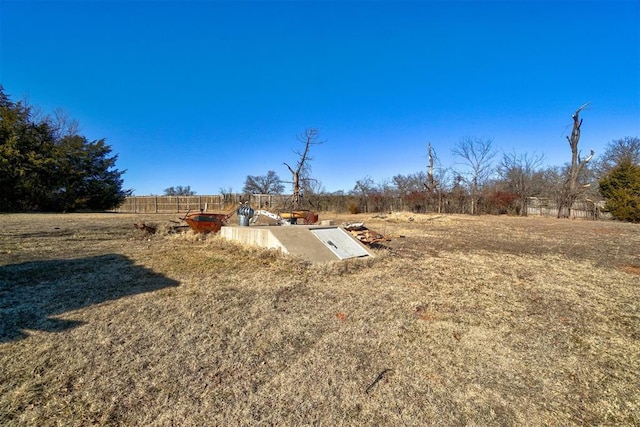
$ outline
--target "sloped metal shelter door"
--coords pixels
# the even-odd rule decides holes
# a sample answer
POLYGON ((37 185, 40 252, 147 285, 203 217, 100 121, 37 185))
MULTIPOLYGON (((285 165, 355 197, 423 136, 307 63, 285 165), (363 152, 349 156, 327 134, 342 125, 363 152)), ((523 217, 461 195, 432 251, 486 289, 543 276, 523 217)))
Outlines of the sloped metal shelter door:
POLYGON ((350 236, 347 232, 340 228, 319 228, 310 230, 317 238, 341 260, 350 258, 372 256, 369 252, 350 236))

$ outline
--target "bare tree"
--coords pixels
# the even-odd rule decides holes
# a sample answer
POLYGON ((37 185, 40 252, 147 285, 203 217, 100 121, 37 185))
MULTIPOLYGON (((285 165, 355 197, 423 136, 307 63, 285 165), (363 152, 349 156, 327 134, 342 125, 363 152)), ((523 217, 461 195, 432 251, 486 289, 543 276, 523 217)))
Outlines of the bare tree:
POLYGON ((62 139, 63 137, 77 135, 80 130, 80 126, 77 120, 72 118, 69 113, 60 108, 56 108, 53 113, 53 116, 49 116, 47 119, 54 132, 54 138, 58 141, 62 139))
POLYGON ((223 205, 227 206, 225 205, 232 203, 233 199, 233 195, 234 193, 233 188, 230 186, 226 188, 222 187, 219 188, 219 192, 222 197, 223 201, 223 205))
POLYGON ((354 194, 360 195, 361 199, 361 203, 363 207, 363 212, 368 213, 370 209, 369 199, 372 194, 376 191, 376 187, 374 182, 372 178, 368 176, 360 180, 357 180, 353 190, 354 194))
POLYGON ((457 145, 452 150, 453 155, 459 157, 468 168, 469 170, 465 173, 471 196, 471 214, 477 214, 477 204, 481 188, 489 179, 494 172, 492 162, 497 153, 492 146, 493 141, 490 139, 485 139, 466 137, 461 139, 457 145))
POLYGON ((502 159, 497 168, 498 173, 507 186, 507 189, 518 197, 518 204, 515 210, 522 215, 526 215, 526 204, 527 198, 535 195, 540 192, 541 188, 536 188, 536 185, 539 181, 539 172, 545 156, 536 154, 530 155, 526 153, 522 154, 516 154, 515 151, 511 153, 504 153, 502 159))
POLYGON ((317 195, 326 192, 325 188, 320 180, 312 179, 302 180, 302 186, 301 190, 302 190, 304 194, 313 195, 317 195))
POLYGON ((563 216, 572 217, 571 207, 585 187, 585 185, 579 183, 581 174, 584 170, 586 165, 594 156, 594 151, 590 150, 590 154, 587 158, 581 159, 578 147, 581 134, 581 126, 583 121, 579 116, 580 112, 587 107, 590 103, 585 103, 577 109, 572 116, 573 124, 571 135, 567 137, 572 153, 572 158, 565 183, 562 191, 558 208, 558 218, 563 216))
POLYGON ((254 194, 280 194, 284 191, 284 186, 281 180, 274 171, 268 171, 267 175, 257 176, 252 176, 250 175, 246 177, 245 183, 242 191, 245 193, 254 194))
POLYGON ((395 188, 397 193, 399 197, 403 197, 410 193, 424 191, 425 183, 428 179, 424 172, 418 172, 413 174, 403 175, 400 174, 392 177, 392 183, 395 188))
POLYGON ((605 148, 603 155, 597 161, 597 169, 599 174, 604 175, 623 162, 627 161, 635 165, 640 165, 640 138, 628 136, 617 140, 610 141, 605 148))
POLYGON ((178 185, 180 186, 166 188, 163 193, 163 195, 168 196, 192 196, 196 194, 196 192, 191 190, 191 186, 184 186, 178 185))
POLYGON ((300 209, 301 189, 306 181, 312 180, 309 175, 311 171, 310 162, 313 160, 309 153, 312 145, 319 145, 326 142, 318 139, 318 130, 313 128, 305 130, 303 134, 297 136, 298 141, 305 145, 303 151, 294 150, 294 152, 298 157, 298 161, 294 168, 284 161, 284 165, 288 168, 292 175, 293 193, 293 209, 300 209))
POLYGON ((229 196, 233 195, 234 193, 233 188, 230 186, 225 188, 224 187, 220 187, 219 190, 220 195, 222 195, 225 199, 229 196))
POLYGON ((26 98, 21 102, 31 110, 31 117, 34 122, 41 122, 47 124, 50 128, 52 132, 54 140, 58 142, 65 137, 78 135, 81 129, 79 122, 71 117, 70 113, 59 107, 55 108, 52 114, 45 114, 44 110, 39 106, 31 106, 28 98, 26 98))

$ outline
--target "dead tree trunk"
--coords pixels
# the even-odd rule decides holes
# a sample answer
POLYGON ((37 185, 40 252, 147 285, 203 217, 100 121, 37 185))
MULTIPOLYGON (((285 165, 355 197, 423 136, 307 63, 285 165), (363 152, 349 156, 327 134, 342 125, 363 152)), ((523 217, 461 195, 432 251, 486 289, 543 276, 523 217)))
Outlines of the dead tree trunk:
POLYGON ((558 218, 565 216, 572 218, 572 213, 571 209, 583 188, 579 183, 580 174, 584 167, 592 158, 595 152, 592 149, 589 156, 581 160, 578 148, 581 132, 582 119, 579 118, 580 112, 590 104, 586 103, 578 108, 572 116, 573 122, 573 126, 571 136, 567 136, 572 152, 572 159, 566 182, 562 191, 562 195, 558 209, 558 218), (564 216, 564 210, 568 212, 564 216))
POLYGON ((309 156, 310 146, 321 144, 325 141, 318 141, 318 133, 317 129, 306 129, 303 135, 298 136, 298 140, 304 144, 304 151, 293 151, 299 156, 295 169, 285 162, 284 165, 288 168, 292 175, 293 193, 293 209, 300 209, 301 199, 301 189, 302 181, 311 179, 308 175, 310 171, 309 162, 313 159, 309 156))
POLYGON ((436 184, 433 171, 434 171, 434 155, 431 143, 429 143, 428 146, 428 157, 429 161, 428 172, 428 188, 429 192, 433 192, 435 190, 436 184))
POLYGON ((438 183, 434 176, 434 169, 435 153, 430 143, 428 143, 428 159, 429 161, 427 173, 427 181, 429 181, 425 184, 428 194, 428 201, 427 206, 431 205, 431 209, 435 207, 438 213, 440 213, 440 202, 439 197, 438 183))

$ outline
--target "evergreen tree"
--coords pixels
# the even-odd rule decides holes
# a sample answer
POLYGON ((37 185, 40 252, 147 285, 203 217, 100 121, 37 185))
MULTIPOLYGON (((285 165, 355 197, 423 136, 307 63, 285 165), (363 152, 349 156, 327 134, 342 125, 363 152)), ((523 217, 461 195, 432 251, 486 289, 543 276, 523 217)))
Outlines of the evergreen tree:
POLYGON ((38 208, 38 200, 47 193, 47 184, 54 161, 51 155, 54 144, 52 133, 48 124, 43 122, 34 124, 31 120, 31 109, 21 102, 13 103, 6 95, 0 85, 0 210, 4 211, 17 210, 30 210, 38 208))
POLYGON ((630 159, 624 159, 599 181, 600 194, 606 199, 605 209, 610 212, 615 219, 637 223, 640 223, 640 166, 632 163, 630 159))
POLYGON ((71 133, 62 136, 53 125, 54 121, 47 117, 42 120, 34 120, 31 108, 21 102, 13 103, 0 85, 0 211, 67 211, 83 209, 94 210, 109 209, 121 204, 128 192, 122 189, 124 171, 115 170, 116 156, 110 156, 111 148, 102 140, 90 142, 83 136, 71 133))
POLYGON ((43 207, 45 210, 62 211, 73 211, 81 209, 96 210, 108 209, 121 204, 127 194, 122 189, 123 181, 121 177, 124 172, 113 169, 118 156, 110 156, 111 148, 102 140, 90 142, 83 136, 75 135, 63 137, 56 145, 54 151, 55 165, 55 177, 51 182, 51 189, 50 196, 43 207))

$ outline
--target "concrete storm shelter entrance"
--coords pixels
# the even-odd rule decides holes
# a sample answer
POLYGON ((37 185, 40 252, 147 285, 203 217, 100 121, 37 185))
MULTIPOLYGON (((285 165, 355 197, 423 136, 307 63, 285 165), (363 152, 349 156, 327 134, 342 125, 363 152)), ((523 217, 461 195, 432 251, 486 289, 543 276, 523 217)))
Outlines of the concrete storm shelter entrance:
POLYGON ((284 253, 295 255, 312 262, 324 262, 354 258, 369 257, 374 256, 363 244, 342 228, 333 226, 318 226, 293 225, 289 226, 223 226, 219 233, 224 238, 246 244, 268 248, 275 248, 280 250, 284 253))

